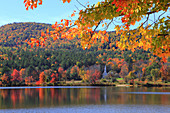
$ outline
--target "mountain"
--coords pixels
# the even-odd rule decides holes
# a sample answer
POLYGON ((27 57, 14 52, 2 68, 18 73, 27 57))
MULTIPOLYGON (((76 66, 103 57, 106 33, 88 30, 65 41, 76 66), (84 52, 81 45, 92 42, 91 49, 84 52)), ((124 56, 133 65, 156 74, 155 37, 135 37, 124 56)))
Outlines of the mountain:
POLYGON ((30 22, 27 22, 23 23, 18 23, 8 24, 0 27, 0 47, 1 45, 5 46, 9 46, 12 47, 23 44, 25 41, 26 40, 30 40, 32 38, 40 38, 41 36, 41 32, 46 30, 48 27, 48 29, 52 29, 50 24, 38 23, 30 22))

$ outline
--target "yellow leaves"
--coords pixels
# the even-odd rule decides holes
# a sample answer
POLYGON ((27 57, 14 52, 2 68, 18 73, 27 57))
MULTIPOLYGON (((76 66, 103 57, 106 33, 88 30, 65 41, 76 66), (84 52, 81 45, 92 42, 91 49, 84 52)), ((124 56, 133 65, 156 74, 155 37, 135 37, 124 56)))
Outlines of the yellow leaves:
POLYGON ((99 1, 95 6, 96 7, 98 7, 100 3, 99 1))
POLYGON ((46 31, 47 35, 49 33, 49 29, 47 29, 46 31))
POLYGON ((113 28, 117 31, 119 31, 121 27, 118 25, 115 26, 117 27, 113 28))
POLYGON ((142 47, 143 46, 143 42, 141 41, 140 40, 139 47, 142 47))

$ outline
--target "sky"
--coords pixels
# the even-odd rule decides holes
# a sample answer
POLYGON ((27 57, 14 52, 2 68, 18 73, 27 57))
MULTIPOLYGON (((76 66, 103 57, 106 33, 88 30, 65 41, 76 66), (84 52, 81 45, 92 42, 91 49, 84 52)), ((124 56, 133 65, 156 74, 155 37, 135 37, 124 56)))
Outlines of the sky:
MULTIPOLYGON (((74 10, 77 10, 76 6, 77 7, 80 9, 84 8, 75 0, 73 0, 69 3, 65 3, 63 4, 61 0, 43 0, 43 4, 38 6, 36 9, 32 10, 30 9, 27 11, 24 4, 23 3, 24 0, 1 0, 0 5, 0 26, 5 25, 9 23, 20 22, 31 22, 46 23, 53 24, 57 21, 60 22, 62 18, 63 19, 70 19, 70 17, 74 10)), ((99 1, 103 1, 102 0, 77 0, 83 4, 87 3, 89 1, 89 4, 95 4, 99 1)), ((140 23, 145 21, 146 17, 143 17, 145 18, 134 26, 131 26, 131 29, 136 28, 140 23)), ((114 29, 114 25, 111 25, 108 30, 109 31, 113 31, 114 29)), ((164 15, 170 15, 170 11, 169 11, 164 15)), ((152 17, 154 16, 150 16, 150 19, 154 18, 152 17)), ((159 14, 156 14, 156 16, 159 16, 159 14)), ((148 21, 151 22, 153 21, 148 21)))
MULTIPOLYGON (((24 0, 1 0, 0 5, 0 26, 10 23, 17 22, 31 22, 48 23, 53 24, 57 21, 59 21, 62 19, 69 19, 68 15, 70 17, 74 10, 78 10, 75 8, 77 7, 80 9, 84 8, 74 0, 73 0, 69 3, 67 3, 63 4, 61 0, 43 0, 43 4, 41 5, 37 5, 39 6, 35 9, 34 10, 30 9, 27 12, 25 6, 23 3, 24 0)), ((79 0, 79 2, 81 2, 83 4, 87 3, 90 0, 79 0)), ((101 0, 91 0, 90 3, 91 4, 97 3, 97 2, 101 0)))

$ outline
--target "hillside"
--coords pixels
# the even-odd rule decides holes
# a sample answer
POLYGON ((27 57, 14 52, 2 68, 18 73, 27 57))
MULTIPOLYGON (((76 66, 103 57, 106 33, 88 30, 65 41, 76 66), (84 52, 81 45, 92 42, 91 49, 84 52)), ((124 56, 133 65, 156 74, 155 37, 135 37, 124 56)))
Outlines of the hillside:
POLYGON ((15 46, 25 44, 23 43, 27 40, 30 40, 32 38, 40 38, 41 34, 41 32, 46 30, 47 28, 51 29, 51 25, 49 24, 37 23, 27 22, 25 23, 18 23, 8 24, 0 27, 0 45, 13 47, 15 46))
POLYGON ((116 47, 115 40, 120 38, 118 37, 115 32, 109 32, 109 42, 100 43, 100 41, 89 49, 83 50, 81 46, 78 38, 71 40, 65 39, 61 39, 53 40, 53 38, 48 37, 45 43, 45 47, 36 47, 31 48, 27 43, 32 38, 41 38, 41 32, 43 31, 45 32, 47 28, 52 30, 51 26, 50 24, 34 23, 29 22, 27 23, 16 23, 5 25, 0 27, 0 76, 6 76, 6 74, 10 77, 14 69, 19 70, 24 70, 23 78, 30 76, 32 76, 36 81, 40 79, 39 78, 40 73, 49 70, 54 73, 59 73, 59 69, 61 68, 66 71, 67 79, 81 79, 78 70, 84 72, 80 70, 87 69, 91 67, 95 68, 95 66, 100 67, 100 73, 103 73, 105 64, 107 67, 107 72, 115 73, 121 77, 125 77, 131 73, 136 77, 142 76, 151 80, 151 70, 156 69, 160 70, 161 68, 160 58, 152 55, 149 51, 145 51, 139 48, 134 52, 127 50, 122 51, 116 47), (145 69, 145 72, 141 71, 145 69))

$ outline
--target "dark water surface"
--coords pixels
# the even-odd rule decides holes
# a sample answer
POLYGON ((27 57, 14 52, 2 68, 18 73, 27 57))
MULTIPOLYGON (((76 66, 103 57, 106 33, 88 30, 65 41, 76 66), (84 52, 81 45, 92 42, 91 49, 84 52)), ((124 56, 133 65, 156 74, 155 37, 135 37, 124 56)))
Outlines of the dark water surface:
POLYGON ((170 113, 170 88, 162 88, 164 87, 156 88, 151 88, 141 87, 137 88, 123 87, 102 87, 80 86, 82 87, 76 86, 68 86, 64 87, 60 86, 58 87, 0 87, 0 113, 9 113, 14 112, 21 113, 25 112, 30 113, 41 113, 52 112, 57 113, 55 112, 62 113, 78 113, 82 112, 95 113, 113 113, 115 112, 126 113, 170 113))

